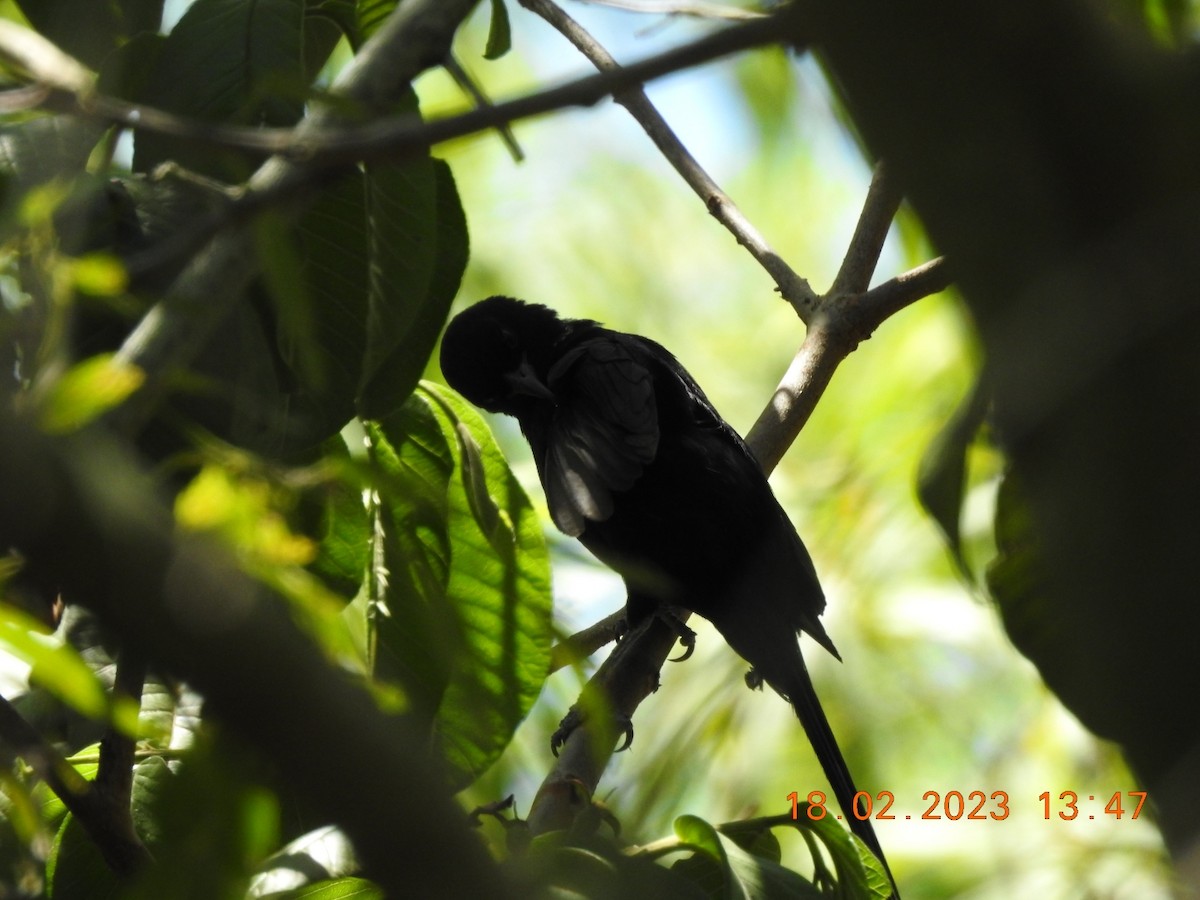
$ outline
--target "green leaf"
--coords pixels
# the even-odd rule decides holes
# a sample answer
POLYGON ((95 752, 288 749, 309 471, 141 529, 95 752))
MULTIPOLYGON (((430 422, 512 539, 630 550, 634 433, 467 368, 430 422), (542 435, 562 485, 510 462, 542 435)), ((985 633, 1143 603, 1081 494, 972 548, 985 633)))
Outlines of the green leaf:
POLYGON ((4 603, 0 603, 0 646, 16 658, 31 666, 30 679, 79 712, 94 719, 108 715, 109 703, 104 687, 90 668, 73 648, 64 644, 56 637, 45 633, 42 626, 26 614, 4 603))
POLYGON ((396 415, 372 428, 372 440, 380 442, 376 460, 388 479, 382 502, 388 514, 391 586, 387 600, 395 631, 380 630, 380 640, 401 664, 417 667, 424 678, 425 702, 438 701, 434 725, 458 786, 478 776, 499 756, 540 691, 548 670, 550 633, 549 562, 538 518, 479 415, 449 390, 426 382, 396 415))
POLYGON ((415 388, 433 351, 462 278, 469 252, 466 222, 450 167, 441 160, 424 160, 427 165, 368 179, 370 186, 372 263, 367 355, 358 410, 368 418, 382 417, 398 406, 415 388))
POLYGON ((325 443, 324 459, 341 464, 325 482, 312 492, 321 505, 317 557, 309 567, 341 596, 350 600, 359 591, 370 561, 371 522, 363 498, 363 485, 357 473, 351 469, 349 450, 339 434, 325 443))
POLYGON ((164 0, 124 0, 120 3, 91 0, 19 0, 18 4, 34 28, 61 48, 91 68, 96 69, 108 55, 126 40, 141 32, 156 32, 160 26, 164 0))
POLYGON ((989 396, 981 376, 972 389, 928 447, 920 462, 917 480, 917 495, 920 503, 937 524, 961 574, 969 583, 975 580, 961 542, 960 519, 966 483, 967 455, 971 444, 983 423, 987 413, 989 396))
POLYGON ((120 883, 105 862, 97 846, 73 814, 67 814, 58 830, 46 866, 47 893, 56 900, 104 900, 122 896, 120 883))
POLYGON ((348 877, 314 884, 278 895, 278 900, 382 900, 385 896, 383 890, 373 883, 362 878, 348 877))
POLYGON ((484 53, 485 58, 491 60, 499 59, 508 53, 511 48, 511 30, 507 8, 503 0, 491 0, 491 16, 487 41, 484 53))
POLYGON ((280 352, 311 401, 315 414, 332 428, 338 428, 353 416, 367 340, 368 268, 365 186, 362 173, 352 168, 323 190, 295 228, 306 294, 310 301, 311 325, 307 328, 281 328, 278 333, 280 352))
MULTIPOLYGON (((305 0, 195 0, 169 35, 155 64, 145 102, 175 113, 204 121, 286 126, 295 123, 302 115, 305 88, 303 23, 305 11, 305 0)), ((213 153, 212 147, 138 131, 135 137, 134 169, 145 173, 170 158, 195 171, 236 181, 245 171, 245 163, 213 153)))
POLYGON ((398 4, 398 0, 359 0, 358 7, 358 25, 357 30, 360 43, 355 45, 355 50, 371 36, 394 10, 398 4))
POLYGON ((117 360, 113 354, 100 354, 74 365, 56 381, 42 400, 39 413, 39 424, 48 433, 61 434, 78 430, 108 410, 114 408, 141 386, 145 375, 138 367, 117 360))
POLYGON ((753 898, 820 898, 821 892, 808 880, 770 859, 753 854, 744 849, 733 839, 698 817, 686 815, 675 819, 674 830, 679 838, 697 850, 699 854, 674 864, 671 869, 694 879, 710 895, 749 900, 753 898))
POLYGON ((161 760, 146 770, 142 789, 135 780, 134 821, 153 822, 153 852, 157 864, 145 870, 122 896, 132 900, 152 900, 180 896, 181 879, 186 879, 186 897, 243 897, 252 874, 279 842, 279 806, 276 797, 257 783, 263 776, 260 760, 238 749, 232 742, 210 736, 193 747, 174 775, 161 760))

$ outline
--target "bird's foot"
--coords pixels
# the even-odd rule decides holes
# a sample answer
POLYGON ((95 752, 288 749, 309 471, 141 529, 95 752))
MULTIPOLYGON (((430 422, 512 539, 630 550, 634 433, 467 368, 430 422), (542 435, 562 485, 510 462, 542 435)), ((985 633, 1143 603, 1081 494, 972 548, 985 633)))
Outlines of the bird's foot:
POLYGON ((674 662, 681 662, 690 658, 694 651, 696 643, 696 633, 685 624, 682 617, 676 612, 674 607, 661 607, 658 611, 659 618, 675 632, 678 640, 684 651, 681 655, 667 660, 674 662))
POLYGON ((753 667, 747 671, 745 677, 745 684, 752 690, 760 690, 764 683, 763 677, 753 667))
MULTIPOLYGON (((551 752, 557 758, 560 751, 574 731, 578 729, 586 720, 586 715, 576 706, 572 706, 551 737, 551 752)), ((631 747, 634 731, 630 717, 622 714, 614 714, 614 724, 621 737, 621 741, 614 752, 621 752, 631 747)))

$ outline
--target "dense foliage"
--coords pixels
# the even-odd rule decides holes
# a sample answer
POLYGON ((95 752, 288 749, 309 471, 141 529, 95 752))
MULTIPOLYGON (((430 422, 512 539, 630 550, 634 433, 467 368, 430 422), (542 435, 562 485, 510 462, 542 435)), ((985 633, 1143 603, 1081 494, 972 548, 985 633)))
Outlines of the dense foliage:
MULTIPOLYGON (((716 401, 739 428, 765 403, 797 342, 795 315, 761 277, 730 275, 736 246, 724 233, 675 234, 673 223, 704 219, 627 160, 621 132, 563 150, 531 131, 525 175, 490 181, 508 132, 430 152, 422 127, 479 90, 458 58, 499 60, 490 89, 526 88, 538 63, 506 2, 474 3, 379 0, 31 0, 1 5, 4 117, 0 129, 0 628, 0 897, 737 896, 884 896, 878 865, 822 807, 799 732, 775 698, 730 699, 741 672, 706 631, 686 681, 671 670, 637 722, 637 751, 612 764, 626 793, 609 799, 581 783, 546 801, 549 733, 589 668, 563 668, 551 645, 591 611, 552 615, 551 575, 618 603, 620 594, 546 527, 518 445, 437 381, 428 365, 452 304, 502 289, 653 334, 679 350, 716 401), (573 811, 568 831, 531 830, 521 817, 545 801, 573 811), (763 313, 746 313, 747 292, 763 295, 763 313)), ((910 12, 929 44, 890 40, 905 27, 858 4, 803 3, 844 108, 776 46, 752 52, 726 71, 736 99, 713 119, 742 122, 755 145, 754 166, 730 165, 758 217, 795 234, 787 249, 808 278, 830 278, 843 241, 830 216, 799 215, 779 185, 802 171, 810 208, 835 208, 830 148, 848 118, 867 154, 884 156, 912 198, 884 260, 913 266, 933 256, 919 220, 955 263, 966 306, 924 301, 899 330, 863 345, 812 417, 804 471, 781 466, 776 491, 811 514, 803 533, 836 595, 877 595, 847 608, 831 716, 860 779, 897 797, 897 812, 920 814, 922 793, 1009 789, 1026 837, 985 859, 991 836, 887 843, 894 868, 926 897, 1011 890, 1014 866, 1047 844, 1038 791, 1087 793, 1150 788, 1152 801, 1137 826, 1097 806, 1098 838, 1056 837, 1075 851, 1057 884, 1163 889, 1161 848, 1146 824, 1157 805, 1176 851, 1200 830, 1182 807, 1194 722, 1166 721, 1176 699, 1153 685, 1192 682, 1181 578, 1161 536, 1186 555, 1191 516, 1157 515, 1195 487, 1190 292, 1191 130, 1174 127, 1189 108, 1191 11, 1185 3, 1116 4, 1096 18, 1070 2, 950 19, 939 44, 940 3, 921 2, 910 12), (1060 40, 1113 49, 1111 69, 1089 56, 1068 72, 1097 75, 1090 94, 1064 75, 1062 95, 1089 100, 1088 128, 1130 83, 1145 91, 1119 109, 1162 140, 1133 176, 1113 134, 1091 135, 1087 167, 1054 94, 1012 75, 1008 55, 949 51, 1002 32, 1052 58, 1035 36, 1043 22, 1060 40), (1088 728, 1123 745, 1138 777, 1072 725, 968 594, 992 594, 1011 639, 1088 728), (986 185, 1007 153, 1003 123, 1020 123, 1028 179, 986 185), (1146 438, 1107 452, 1103 409, 1120 409, 1146 438), (1139 344, 1110 341, 1148 294, 1139 344), (951 564, 909 494, 918 457, 918 495, 951 550, 951 564), (797 108, 837 135, 798 142, 797 108), (1131 615, 1129 570, 1144 578, 1154 600, 1131 615), (1101 495, 1146 532, 1116 531, 1101 495), (913 62, 936 59, 978 76, 955 79, 913 62), (1013 754, 1031 748, 1060 767, 1032 766, 1013 754), (1036 324, 1052 296, 1068 318, 1036 324), (1139 563, 1113 570, 1122 547, 1139 563), (982 354, 962 334, 975 323, 982 354)))

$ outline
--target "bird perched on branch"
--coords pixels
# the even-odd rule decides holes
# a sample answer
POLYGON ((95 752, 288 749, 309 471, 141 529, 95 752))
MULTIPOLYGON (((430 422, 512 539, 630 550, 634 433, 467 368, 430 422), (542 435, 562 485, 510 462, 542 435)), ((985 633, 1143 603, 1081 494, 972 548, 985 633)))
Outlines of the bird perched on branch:
POLYGON ((852 829, 887 867, 870 821, 855 814, 856 789, 812 684, 797 640, 801 631, 840 659, 819 618, 826 604, 811 558, 769 486, 761 468, 739 435, 725 422, 684 367, 662 346, 646 337, 609 330, 590 320, 562 319, 549 307, 493 296, 465 310, 450 323, 441 346, 441 368, 448 384, 479 408, 515 416, 532 449, 553 522, 622 576, 628 591, 626 614, 629 628, 668 606, 684 607, 708 619, 752 669, 751 683, 766 682, 792 704, 852 829))

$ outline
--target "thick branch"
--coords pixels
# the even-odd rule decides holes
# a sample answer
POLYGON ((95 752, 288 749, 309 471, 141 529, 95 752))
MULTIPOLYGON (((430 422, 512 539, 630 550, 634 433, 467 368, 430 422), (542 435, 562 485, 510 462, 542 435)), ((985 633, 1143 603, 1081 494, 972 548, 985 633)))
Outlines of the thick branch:
MULTIPOLYGON (((781 294, 796 310, 802 320, 807 322, 815 308, 816 296, 806 280, 793 270, 771 247, 765 238, 742 213, 733 201, 707 173, 682 143, 640 87, 633 87, 614 95, 615 101, 623 106, 643 128, 663 155, 704 203, 709 211, 765 269, 775 282, 781 294)), ((560 32, 603 73, 618 73, 623 68, 591 35, 551 0, 520 0, 522 5, 539 15, 560 32)))

